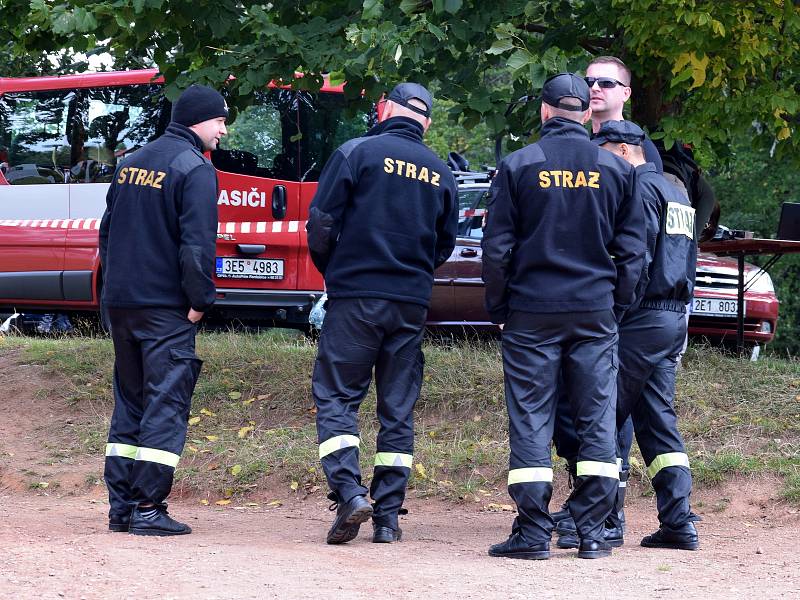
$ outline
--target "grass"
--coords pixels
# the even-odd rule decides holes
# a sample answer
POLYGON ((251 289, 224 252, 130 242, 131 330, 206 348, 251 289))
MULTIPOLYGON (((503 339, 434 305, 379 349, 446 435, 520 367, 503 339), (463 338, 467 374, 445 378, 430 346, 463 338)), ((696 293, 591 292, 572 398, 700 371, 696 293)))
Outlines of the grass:
MULTIPOLYGON (((316 346, 295 332, 272 330, 265 333, 203 333, 198 338, 198 354, 206 361, 195 392, 187 444, 176 478, 182 489, 225 497, 254 492, 269 493, 277 484, 304 494, 326 489, 318 460, 313 399, 309 390, 316 346)), ((751 364, 707 346, 691 346, 684 360, 675 401, 697 484, 715 486, 734 476, 768 473, 783 477, 782 498, 800 504, 800 360, 768 357, 751 364)), ((430 341, 425 344, 426 365, 423 389, 416 410, 415 462, 410 484, 420 494, 481 501, 504 491, 508 456, 507 422, 499 348, 494 341, 451 343, 430 341)), ((26 361, 41 364, 64 381, 62 396, 76 409, 90 416, 89 424, 74 427, 81 452, 101 453, 113 404, 111 384, 113 349, 108 338, 67 337, 59 339, 35 338, 5 338, 1 347, 22 347, 26 361)), ((377 427, 374 391, 371 387, 360 412, 362 471, 369 477, 377 427)), ((633 453, 633 475, 646 482, 645 468, 633 453)))

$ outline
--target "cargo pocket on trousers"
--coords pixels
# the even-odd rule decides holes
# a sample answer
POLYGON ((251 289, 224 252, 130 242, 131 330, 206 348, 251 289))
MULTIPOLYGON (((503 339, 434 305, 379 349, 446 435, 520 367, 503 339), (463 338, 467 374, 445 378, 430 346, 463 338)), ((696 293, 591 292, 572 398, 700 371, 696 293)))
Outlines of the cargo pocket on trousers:
POLYGON ((170 348, 171 367, 170 372, 170 386, 173 392, 173 396, 181 407, 181 416, 188 420, 192 395, 202 367, 203 361, 199 359, 192 348, 170 348))

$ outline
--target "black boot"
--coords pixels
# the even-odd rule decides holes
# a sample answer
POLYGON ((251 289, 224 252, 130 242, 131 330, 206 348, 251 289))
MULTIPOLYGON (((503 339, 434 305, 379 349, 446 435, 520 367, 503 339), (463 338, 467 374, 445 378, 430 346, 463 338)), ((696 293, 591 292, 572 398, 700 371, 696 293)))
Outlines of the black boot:
POLYGON ((402 531, 398 526, 397 530, 387 526, 380 526, 373 522, 373 543, 387 543, 400 542, 402 535, 402 531))
POLYGON ((548 542, 531 545, 518 532, 514 532, 505 542, 493 545, 488 550, 489 555, 495 557, 502 557, 532 560, 541 560, 548 559, 550 554, 548 542))
POLYGON ((590 559, 601 558, 611 556, 612 552, 612 549, 611 545, 604 541, 592 540, 581 540, 579 547, 578 554, 578 558, 590 559))
POLYGON ((334 502, 331 506, 331 510, 336 510, 337 514, 333 524, 327 535, 326 542, 329 544, 341 544, 353 540, 358 534, 360 525, 371 518, 374 509, 362 494, 354 497, 345 503, 334 502))
POLYGON ((169 536, 190 534, 192 530, 189 526, 176 520, 169 516, 166 504, 159 504, 148 507, 137 506, 133 511, 130 520, 129 533, 136 535, 151 536, 169 536))
POLYGON ((693 521, 690 521, 678 528, 674 529, 663 525, 654 533, 643 538, 641 542, 641 546, 652 548, 662 548, 688 550, 697 550, 699 547, 699 537, 693 521))
MULTIPOLYGON (((621 547, 624 543, 623 532, 621 528, 611 526, 607 521, 603 533, 604 537, 604 541, 612 547, 621 547)), ((565 549, 574 549, 579 547, 579 539, 576 531, 560 534, 556 544, 558 548, 565 549)))
POLYGON ((125 514, 113 514, 109 516, 108 530, 112 532, 128 532, 129 529, 131 513, 125 514))

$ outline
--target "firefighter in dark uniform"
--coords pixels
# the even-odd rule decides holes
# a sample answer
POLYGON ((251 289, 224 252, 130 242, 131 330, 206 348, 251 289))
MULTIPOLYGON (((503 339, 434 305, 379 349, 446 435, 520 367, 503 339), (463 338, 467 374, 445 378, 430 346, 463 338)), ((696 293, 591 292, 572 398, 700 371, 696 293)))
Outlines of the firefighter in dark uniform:
POLYGON ((125 158, 117 168, 107 196, 107 207, 100 225, 100 256, 104 278, 102 304, 108 315, 115 352, 113 387, 115 403, 106 450, 105 477, 110 499, 109 529, 143 535, 177 535, 191 533, 190 527, 169 517, 165 503, 184 444, 192 394, 203 362, 195 354, 195 326, 215 300, 215 287, 212 281, 217 225, 217 182, 215 170, 202 152, 215 149, 221 136, 226 134, 225 122, 228 112, 223 96, 209 87, 194 85, 185 90, 173 106, 172 120, 163 135, 125 158))
POLYGON ((413 410, 421 388, 423 365, 421 346, 423 328, 432 291, 434 269, 446 261, 455 246, 458 206, 456 185, 450 170, 421 140, 430 123, 432 96, 421 84, 402 83, 389 94, 378 124, 364 136, 349 141, 335 151, 321 174, 318 190, 311 204, 307 230, 311 258, 324 277, 329 300, 312 379, 312 392, 316 404, 319 454, 337 512, 326 542, 338 545, 356 538, 360 524, 373 517, 373 543, 397 542, 402 535, 398 523, 413 457, 413 410), (366 500, 367 489, 361 482, 357 412, 369 386, 374 366, 380 427, 370 493, 375 508, 366 500))
MULTIPOLYGON (((656 494, 660 529, 641 541, 641 546, 693 550, 700 546, 689 501, 692 485, 689 463, 673 406, 678 358, 682 350, 687 328, 685 312, 693 293, 696 261, 695 212, 687 196, 657 173, 653 164, 646 162, 642 148, 644 133, 637 125, 628 121, 610 121, 604 123, 595 141, 635 166, 639 191, 645 207, 649 261, 638 287, 637 302, 624 316, 619 329, 619 362, 617 423, 620 427, 630 415, 633 420, 635 435, 656 494)), ((622 527, 613 511, 609 519, 611 537, 622 537, 622 527)))
POLYGON ((548 510, 552 489, 551 442, 555 418, 557 381, 560 370, 575 419, 580 446, 576 468, 576 489, 570 506, 580 537, 579 558, 597 558, 611 555, 611 548, 603 539, 604 523, 612 508, 618 480, 615 439, 617 317, 632 303, 645 252, 642 203, 635 197, 635 173, 628 163, 592 144, 583 125, 591 116, 587 83, 570 72, 548 78, 542 89, 541 140, 504 158, 491 187, 487 223, 483 239, 483 278, 486 285, 486 307, 493 322, 504 324, 502 346, 511 451, 508 487, 519 511, 508 541, 490 547, 489 555, 529 559, 548 559, 553 522, 548 510))

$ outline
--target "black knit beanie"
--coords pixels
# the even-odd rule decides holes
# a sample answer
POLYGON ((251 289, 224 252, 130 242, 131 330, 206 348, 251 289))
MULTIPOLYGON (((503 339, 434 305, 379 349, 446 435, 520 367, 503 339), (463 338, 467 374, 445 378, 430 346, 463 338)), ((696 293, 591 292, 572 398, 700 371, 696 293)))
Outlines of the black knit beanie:
POLYGON ((210 87, 194 84, 184 91, 173 105, 171 121, 188 127, 207 120, 219 117, 228 117, 227 105, 222 95, 210 87))

